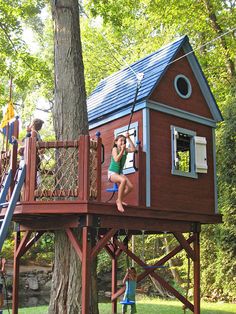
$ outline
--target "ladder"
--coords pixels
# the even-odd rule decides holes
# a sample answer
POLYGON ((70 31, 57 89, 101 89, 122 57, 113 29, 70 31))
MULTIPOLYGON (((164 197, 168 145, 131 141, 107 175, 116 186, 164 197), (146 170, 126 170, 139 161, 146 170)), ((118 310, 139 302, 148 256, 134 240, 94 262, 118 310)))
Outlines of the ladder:
POLYGON ((10 199, 9 202, 6 202, 6 198, 9 190, 12 176, 12 170, 9 171, 4 181, 0 195, 0 211, 3 207, 7 207, 7 209, 0 228, 0 252, 1 252, 3 244, 7 236, 8 231, 12 218, 17 201, 18 202, 20 195, 21 189, 23 185, 25 178, 26 170, 26 166, 24 163, 18 170, 18 172, 16 182, 10 199))

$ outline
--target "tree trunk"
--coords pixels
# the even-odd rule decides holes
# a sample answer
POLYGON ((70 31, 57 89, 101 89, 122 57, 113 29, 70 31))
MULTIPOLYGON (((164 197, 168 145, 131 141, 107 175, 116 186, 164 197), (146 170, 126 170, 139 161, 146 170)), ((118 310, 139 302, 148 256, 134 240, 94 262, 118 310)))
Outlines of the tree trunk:
POLYGON ((54 21, 54 62, 55 100, 55 104, 53 112, 56 135, 57 140, 78 139, 79 134, 88 134, 88 123, 86 101, 86 97, 84 77, 84 69, 82 57, 82 52, 80 36, 79 17, 79 8, 77 0, 51 0, 52 6, 52 13, 54 21))
MULTIPOLYGON (((230 57, 230 55, 227 43, 225 37, 226 36, 223 36, 219 38, 221 45, 225 52, 224 56, 225 56, 226 63, 227 69, 231 79, 235 78, 236 73, 235 70, 235 63, 233 59, 233 58, 230 57)), ((215 32, 218 36, 222 35, 223 33, 222 29, 217 19, 217 16, 215 11, 214 10, 212 2, 209 0, 204 0, 205 6, 206 6, 209 18, 212 24, 212 26, 215 32)))
MULTIPOLYGON (((54 67, 55 71, 54 75, 55 85, 55 104, 53 110, 53 117, 56 135, 56 140, 75 140, 82 134, 88 134, 88 123, 86 103, 86 96, 84 78, 84 70, 80 35, 79 16, 79 8, 77 0, 51 0, 52 14, 54 22, 54 67)), ((81 313, 81 263, 78 257, 70 243, 64 231, 55 231, 55 247, 54 270, 53 274, 51 296, 49 308, 49 314, 77 314, 81 313)), ((92 278, 93 289, 91 305, 94 314, 98 313, 96 278, 96 261, 92 267, 92 278)), ((78 233, 78 230, 73 230, 78 233)))

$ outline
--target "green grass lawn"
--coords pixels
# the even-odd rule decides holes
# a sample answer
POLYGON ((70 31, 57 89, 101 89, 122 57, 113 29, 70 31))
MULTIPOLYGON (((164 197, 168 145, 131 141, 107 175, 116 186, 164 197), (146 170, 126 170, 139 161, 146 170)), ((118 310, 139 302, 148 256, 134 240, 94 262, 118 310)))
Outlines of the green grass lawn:
MULTIPOLYGON (((138 314, 183 314, 182 305, 179 301, 169 301, 158 299, 143 298, 137 301, 137 310, 138 314)), ((201 302, 201 314, 236 314, 236 304, 218 303, 211 303, 201 302)), ((19 314, 47 314, 47 307, 37 307, 33 308, 27 308, 19 309, 19 314)), ((100 314, 111 314, 111 304, 107 303, 101 303, 99 306, 100 314)), ((118 304, 118 313, 121 314, 121 306, 122 305, 118 304)), ((4 310, 3 314, 7 314, 9 312, 6 310, 4 310)), ((185 312, 191 314, 192 312, 188 310, 185 312)))

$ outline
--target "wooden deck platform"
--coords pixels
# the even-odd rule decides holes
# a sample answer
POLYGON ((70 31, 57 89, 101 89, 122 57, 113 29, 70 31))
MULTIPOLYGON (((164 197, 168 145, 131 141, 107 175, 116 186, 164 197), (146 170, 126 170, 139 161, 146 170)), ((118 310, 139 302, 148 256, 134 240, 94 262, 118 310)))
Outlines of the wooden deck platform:
MULTIPOLYGON (((124 213, 118 212, 115 204, 111 203, 105 203, 94 201, 50 201, 45 202, 41 201, 35 201, 33 202, 26 202, 18 203, 15 209, 13 217, 13 221, 19 223, 23 229, 48 230, 53 230, 67 228, 73 228, 81 226, 97 227, 101 228, 120 228, 132 230, 137 232, 141 230, 145 230, 150 233, 155 233, 164 231, 169 232, 181 231, 182 232, 191 232, 195 230, 197 224, 219 223, 222 222, 222 216, 219 214, 209 215, 198 213, 191 213, 171 211, 162 211, 152 207, 126 206, 124 213)), ((0 216, 4 216, 5 209, 3 208, 0 216)))

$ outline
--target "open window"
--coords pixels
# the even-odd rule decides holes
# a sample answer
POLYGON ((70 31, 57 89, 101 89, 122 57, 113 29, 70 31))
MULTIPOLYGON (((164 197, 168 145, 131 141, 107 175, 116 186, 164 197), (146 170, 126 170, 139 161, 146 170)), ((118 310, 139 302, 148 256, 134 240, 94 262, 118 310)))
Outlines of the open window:
MULTIPOLYGON (((123 173, 126 174, 132 173, 135 172, 134 157, 134 153, 129 153, 127 156, 126 162, 123 169, 123 173)), ((131 139, 135 145, 138 139, 138 122, 135 122, 130 125, 129 133, 131 139)), ((125 135, 127 131, 128 127, 129 126, 126 126, 119 128, 114 131, 114 136, 116 137, 121 134, 125 135)), ((127 141, 127 148, 129 144, 127 141)))
POLYGON ((207 173, 207 169, 206 146, 207 142, 205 137, 196 136, 196 132, 182 128, 171 126, 172 148, 172 174, 177 175, 189 177, 196 178, 198 177, 197 173, 207 173))

